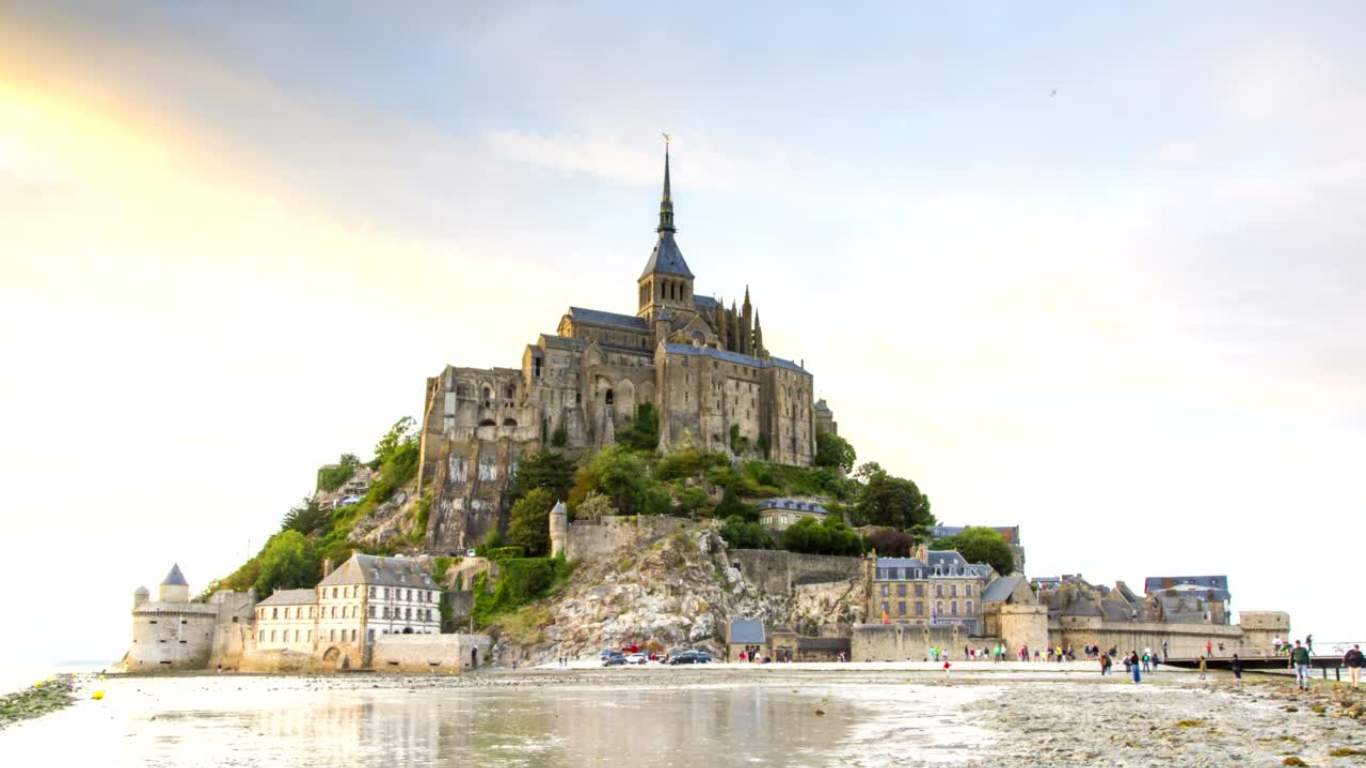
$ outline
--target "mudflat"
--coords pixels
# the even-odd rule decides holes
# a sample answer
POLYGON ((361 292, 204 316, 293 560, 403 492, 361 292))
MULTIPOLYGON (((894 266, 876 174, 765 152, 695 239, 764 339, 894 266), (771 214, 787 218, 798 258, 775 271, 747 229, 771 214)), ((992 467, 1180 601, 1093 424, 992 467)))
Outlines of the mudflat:
POLYGON ((807 766, 1185 766, 1280 765, 1293 758, 1309 765, 1355 765, 1366 759, 1366 734, 1361 695, 1342 685, 1321 684, 1304 694, 1285 681, 1271 678, 1197 681, 1194 674, 1167 670, 1136 685, 1120 677, 1104 679, 1084 666, 992 669, 987 665, 958 665, 949 676, 915 665, 801 665, 494 670, 450 676, 335 675, 327 676, 207 675, 77 677, 74 706, 0 730, 0 754, 22 758, 17 764, 70 764, 83 759, 99 765, 335 765, 342 761, 366 764, 516 766, 604 765, 807 766))

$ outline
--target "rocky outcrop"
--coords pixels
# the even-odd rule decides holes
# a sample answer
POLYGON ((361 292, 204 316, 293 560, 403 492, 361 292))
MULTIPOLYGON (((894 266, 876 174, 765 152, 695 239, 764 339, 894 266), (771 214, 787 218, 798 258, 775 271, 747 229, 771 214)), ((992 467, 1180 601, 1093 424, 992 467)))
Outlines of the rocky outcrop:
POLYGON ((595 656, 601 649, 633 644, 656 649, 697 648, 720 654, 725 650, 727 625, 734 618, 758 618, 770 626, 787 626, 808 635, 848 635, 853 623, 863 620, 863 610, 856 580, 798 585, 786 593, 767 593, 748 581, 732 565, 723 540, 710 527, 696 526, 664 537, 645 547, 624 548, 580 565, 561 594, 525 609, 540 625, 535 641, 517 644, 505 636, 494 650, 498 663, 547 663, 561 656, 580 658, 595 656))

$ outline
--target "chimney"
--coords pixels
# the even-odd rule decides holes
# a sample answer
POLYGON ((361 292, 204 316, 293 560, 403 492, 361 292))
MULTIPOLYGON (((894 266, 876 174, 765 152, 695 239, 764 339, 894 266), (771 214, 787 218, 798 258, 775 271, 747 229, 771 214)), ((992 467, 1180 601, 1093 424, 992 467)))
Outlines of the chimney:
POLYGON ((322 566, 322 576, 324 579, 330 574, 333 569, 333 562, 331 558, 324 558, 322 566))

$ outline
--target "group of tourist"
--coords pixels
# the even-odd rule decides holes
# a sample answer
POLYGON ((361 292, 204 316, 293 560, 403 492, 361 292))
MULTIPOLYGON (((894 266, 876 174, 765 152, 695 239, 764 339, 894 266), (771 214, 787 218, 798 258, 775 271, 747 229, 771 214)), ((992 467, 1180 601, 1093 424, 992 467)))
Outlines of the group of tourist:
POLYGON ((1000 644, 989 649, 985 648, 978 649, 967 646, 964 647, 964 661, 984 661, 989 658, 995 663, 1006 661, 1008 650, 1004 644, 1000 644))

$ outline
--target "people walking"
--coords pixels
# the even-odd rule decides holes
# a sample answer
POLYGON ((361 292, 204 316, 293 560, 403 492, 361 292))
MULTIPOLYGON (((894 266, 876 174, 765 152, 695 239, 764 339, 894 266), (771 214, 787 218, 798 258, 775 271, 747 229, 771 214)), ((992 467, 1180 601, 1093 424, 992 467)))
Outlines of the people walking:
POLYGON ((1164 661, 1168 658, 1169 654, 1169 646, 1167 640, 1163 640, 1161 645, 1162 651, 1162 657, 1164 661))
POLYGON ((1100 659, 1100 668, 1102 677, 1108 677, 1109 675, 1112 662, 1111 658, 1106 654, 1101 654, 1100 659))
POLYGON ((1137 652, 1133 650, 1129 658, 1129 664, 1131 668, 1133 682, 1138 685, 1141 681, 1139 658, 1137 652))
POLYGON ((1202 655, 1199 660, 1199 674, 1198 679, 1203 681, 1207 679, 1207 657, 1202 655))
POLYGON ((1234 653, 1232 658, 1231 667, 1233 673, 1236 680, 1242 680, 1242 663, 1237 653, 1234 653))
POLYGON ((1150 657, 1149 653, 1145 651, 1141 658, 1141 664, 1142 670, 1145 674, 1150 671, 1150 657))
POLYGON ((1355 644, 1344 656, 1344 662, 1349 670, 1350 680, 1354 689, 1359 689, 1362 668, 1366 665, 1366 658, 1360 648, 1359 644, 1355 644))
POLYGON ((1301 644, 1300 640, 1296 640, 1295 645, 1290 655, 1290 663, 1296 672, 1297 683, 1301 689, 1307 691, 1309 687, 1310 675, 1310 666, 1312 662, 1312 657, 1307 647, 1301 644))

